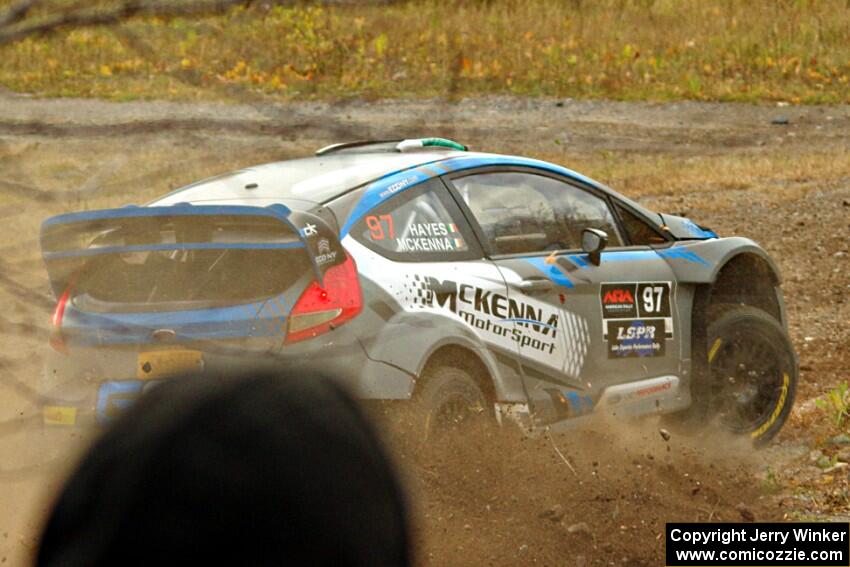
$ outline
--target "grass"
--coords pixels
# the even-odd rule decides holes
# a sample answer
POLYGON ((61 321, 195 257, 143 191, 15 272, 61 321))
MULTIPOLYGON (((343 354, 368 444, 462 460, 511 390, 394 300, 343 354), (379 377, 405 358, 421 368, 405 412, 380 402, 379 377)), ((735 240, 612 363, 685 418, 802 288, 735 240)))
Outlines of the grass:
POLYGON ((136 98, 239 100, 249 97, 324 99, 407 97, 460 97, 498 94, 631 100, 789 101, 795 103, 850 103, 850 2, 843 0, 575 0, 552 2, 541 0, 480 0, 451 3, 433 0, 372 5, 298 5, 289 8, 261 2, 220 16, 193 20, 136 19, 114 28, 72 30, 45 38, 33 38, 0 49, 0 83, 13 90, 48 96, 81 96, 128 100, 136 98))
MULTIPOLYGON (((723 210, 728 204, 728 194, 747 192, 762 203, 780 203, 799 199, 811 191, 815 191, 831 184, 846 184, 850 163, 850 155, 837 149, 802 151, 798 148, 777 150, 761 153, 742 152, 688 157, 659 154, 637 154, 625 152, 596 152, 575 157, 567 153, 553 153, 541 148, 532 152, 536 158, 563 164, 610 186, 619 192, 639 200, 643 197, 673 197, 687 195, 698 197, 700 207, 706 211, 723 210)), ((513 148, 514 153, 522 153, 522 148, 513 148)))
POLYGON ((843 425, 850 415, 850 388, 847 382, 843 382, 827 392, 823 397, 816 400, 816 405, 828 414, 835 427, 841 430, 843 425))

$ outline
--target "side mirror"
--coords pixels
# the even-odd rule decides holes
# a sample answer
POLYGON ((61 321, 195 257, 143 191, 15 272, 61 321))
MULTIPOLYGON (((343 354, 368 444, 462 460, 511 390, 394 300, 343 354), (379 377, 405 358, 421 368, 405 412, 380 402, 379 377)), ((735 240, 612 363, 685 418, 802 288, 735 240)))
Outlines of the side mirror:
POLYGON ((587 228, 582 231, 582 248, 584 252, 588 254, 590 262, 598 266, 601 260, 601 253, 608 244, 608 234, 600 229, 587 228))

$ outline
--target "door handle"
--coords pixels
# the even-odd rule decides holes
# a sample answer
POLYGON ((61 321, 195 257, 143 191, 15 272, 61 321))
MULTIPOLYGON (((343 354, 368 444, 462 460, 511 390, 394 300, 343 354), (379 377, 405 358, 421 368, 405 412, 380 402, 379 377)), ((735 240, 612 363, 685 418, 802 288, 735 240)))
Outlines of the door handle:
POLYGON ((538 293, 552 290, 555 286, 551 280, 542 278, 533 278, 520 281, 517 285, 516 283, 514 287, 526 293, 538 293))

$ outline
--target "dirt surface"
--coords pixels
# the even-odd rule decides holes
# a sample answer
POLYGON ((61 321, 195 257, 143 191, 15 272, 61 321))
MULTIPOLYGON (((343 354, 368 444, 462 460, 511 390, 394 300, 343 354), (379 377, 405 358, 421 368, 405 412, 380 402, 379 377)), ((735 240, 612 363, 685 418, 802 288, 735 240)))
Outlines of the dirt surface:
MULTIPOLYGON (((785 107, 687 103, 663 105, 543 100, 486 99, 449 104, 441 101, 286 105, 279 106, 153 103, 106 103, 89 100, 40 100, 0 93, 0 285, 3 376, 0 380, 0 565, 26 565, 46 507, 87 436, 65 434, 59 443, 42 432, 35 418, 39 370, 52 303, 37 248, 38 226, 45 216, 69 210, 139 203, 194 179, 253 163, 293 157, 342 139, 444 134, 483 150, 545 156, 562 155, 562 163, 578 170, 601 155, 628 160, 660 155, 685 164, 702 157, 770 156, 850 151, 849 107, 785 107)), ((773 520, 847 513, 847 468, 826 475, 811 463, 810 452, 834 433, 813 400, 846 378, 850 351, 850 177, 850 170, 821 183, 807 176, 777 177, 735 187, 689 186, 647 194, 639 200, 653 209, 688 215, 724 234, 746 235, 766 246, 784 273, 791 334, 801 357, 802 381, 792 418, 771 448, 756 454, 719 432, 699 441, 677 436, 663 440, 656 420, 612 424, 596 423, 568 434, 525 438, 512 429, 476 432, 434 447, 415 449, 402 439, 393 442, 416 503, 417 541, 421 565, 658 565, 662 562, 664 522, 674 520, 773 520)))

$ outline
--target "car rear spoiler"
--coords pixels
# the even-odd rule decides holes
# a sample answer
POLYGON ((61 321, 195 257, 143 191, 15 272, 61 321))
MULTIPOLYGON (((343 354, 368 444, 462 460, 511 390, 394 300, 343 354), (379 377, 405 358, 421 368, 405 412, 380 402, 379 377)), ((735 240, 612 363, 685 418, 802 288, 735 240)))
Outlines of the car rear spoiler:
POLYGON ((208 249, 276 250, 306 248, 317 280, 322 286, 326 270, 345 261, 345 254, 336 231, 323 218, 311 213, 291 210, 280 203, 264 207, 240 205, 192 205, 187 203, 170 206, 139 207, 135 206, 63 214, 49 218, 41 225, 40 244, 54 294, 60 296, 90 259, 102 255, 154 251, 208 249))

